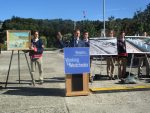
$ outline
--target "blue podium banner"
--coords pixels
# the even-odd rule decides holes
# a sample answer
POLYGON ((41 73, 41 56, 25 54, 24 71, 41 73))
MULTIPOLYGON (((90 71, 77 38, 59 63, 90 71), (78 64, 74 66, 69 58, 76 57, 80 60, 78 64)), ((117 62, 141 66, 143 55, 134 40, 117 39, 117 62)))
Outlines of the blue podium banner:
POLYGON ((90 73, 90 61, 89 48, 87 47, 74 47, 72 48, 64 48, 64 60, 65 70, 65 74, 77 74, 86 73, 90 73))

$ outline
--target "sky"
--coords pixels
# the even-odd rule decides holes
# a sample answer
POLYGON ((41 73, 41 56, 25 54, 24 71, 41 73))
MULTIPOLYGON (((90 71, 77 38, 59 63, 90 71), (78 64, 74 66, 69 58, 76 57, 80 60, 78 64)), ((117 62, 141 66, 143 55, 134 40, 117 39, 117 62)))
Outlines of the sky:
MULTIPOLYGON (((0 0, 0 20, 4 21, 4 20, 13 18, 11 17, 14 16, 15 16, 23 18, 45 19, 70 19, 76 21, 87 19, 90 20, 103 20, 103 0, 0 0)), ((116 18, 132 18, 134 14, 137 10, 144 10, 150 2, 150 0, 105 0, 105 20, 109 19, 108 18, 108 17, 113 16, 116 18)))

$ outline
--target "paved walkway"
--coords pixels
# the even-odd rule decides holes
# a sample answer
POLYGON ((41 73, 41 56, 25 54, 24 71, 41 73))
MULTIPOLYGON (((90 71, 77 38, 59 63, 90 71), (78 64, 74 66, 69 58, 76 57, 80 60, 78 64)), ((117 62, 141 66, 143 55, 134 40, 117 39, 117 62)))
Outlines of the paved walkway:
MULTIPOLYGON (((27 66, 23 52, 20 54, 21 60, 20 64, 21 70, 21 84, 18 84, 19 80, 18 75, 17 52, 15 52, 12 63, 7 89, 0 90, 0 113, 150 113, 150 89, 145 90, 129 91, 111 91, 95 93, 91 93, 87 96, 65 97, 65 76, 63 71, 64 69, 63 59, 63 55, 57 51, 51 51, 49 52, 44 52, 43 60, 44 68, 44 84, 40 85, 36 83, 36 85, 34 88, 31 84, 31 78, 27 66)), ((3 52, 0 55, 0 81, 2 86, 5 86, 6 77, 10 60, 11 52, 3 52)), ((117 85, 123 85, 121 84, 117 84, 119 80, 106 80, 105 77, 88 84, 91 87, 107 87, 117 85)), ((128 86, 137 85, 139 84, 150 85, 150 83, 146 83, 145 80, 141 80, 136 84, 125 84, 128 86)), ((101 68, 100 72, 105 75, 105 64, 101 68)), ((97 67, 97 71, 94 72, 99 74, 99 67, 97 67)), ((38 72, 36 72, 35 78, 38 79, 38 72)), ((135 74, 137 69, 134 69, 135 74)))

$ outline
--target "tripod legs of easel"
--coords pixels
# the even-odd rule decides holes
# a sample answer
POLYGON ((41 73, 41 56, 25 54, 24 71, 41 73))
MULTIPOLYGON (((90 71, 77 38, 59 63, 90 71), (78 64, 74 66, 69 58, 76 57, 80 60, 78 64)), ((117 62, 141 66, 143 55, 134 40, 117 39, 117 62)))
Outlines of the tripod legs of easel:
POLYGON ((131 75, 132 69, 134 57, 134 54, 132 54, 131 60, 129 73, 129 78, 131 75))
POLYGON ((32 75, 31 71, 28 60, 26 54, 27 53, 24 53, 27 63, 28 67, 31 77, 33 85, 35 86, 35 82, 33 77, 33 73, 32 75))
POLYGON ((20 55, 18 50, 18 69, 19 81, 19 85, 20 83, 20 55))
POLYGON ((132 69, 134 57, 134 53, 132 53, 132 56, 130 66, 129 74, 127 78, 125 79, 125 83, 136 83, 135 76, 131 76, 132 69))
POLYGON ((146 76, 150 77, 149 76, 150 70, 150 61, 147 55, 148 54, 145 54, 146 60, 146 76))
POLYGON ((9 67, 6 80, 5 87, 6 89, 7 86, 9 75, 10 70, 12 61, 14 50, 13 50, 11 55, 10 64, 9 62, 9 67))
MULTIPOLYGON (((12 61, 14 52, 14 50, 12 50, 12 52, 10 60, 9 67, 6 80, 5 87, 6 88, 7 87, 9 75, 12 61)), ((31 71, 28 60, 26 54, 27 53, 24 53, 26 60, 29 71, 29 72, 31 76, 33 86, 34 85, 35 87, 35 84, 33 76, 31 73, 31 71)), ((19 81, 19 85, 20 83, 20 54, 18 50, 18 69, 19 81)))

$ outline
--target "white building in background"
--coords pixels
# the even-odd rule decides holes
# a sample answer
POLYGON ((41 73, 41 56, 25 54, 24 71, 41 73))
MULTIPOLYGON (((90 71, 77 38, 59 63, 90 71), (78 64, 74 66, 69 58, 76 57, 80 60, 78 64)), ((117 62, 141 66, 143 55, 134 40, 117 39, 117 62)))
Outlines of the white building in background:
POLYGON ((101 37, 105 37, 106 35, 105 34, 105 30, 103 28, 101 31, 101 37))

